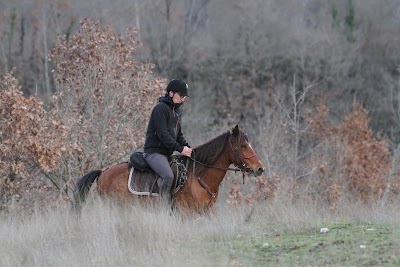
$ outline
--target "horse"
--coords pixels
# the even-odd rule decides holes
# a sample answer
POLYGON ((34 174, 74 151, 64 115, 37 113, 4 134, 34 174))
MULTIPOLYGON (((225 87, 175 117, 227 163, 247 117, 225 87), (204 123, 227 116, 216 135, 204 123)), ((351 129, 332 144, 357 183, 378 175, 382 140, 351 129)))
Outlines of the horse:
MULTIPOLYGON (((172 197, 173 207, 190 212, 204 213, 213 208, 218 198, 219 191, 219 187, 228 171, 242 171, 244 180, 245 174, 256 176, 262 175, 265 170, 265 167, 251 145, 246 134, 236 125, 233 129, 226 132, 205 143, 193 148, 191 159, 182 155, 174 155, 187 166, 186 179, 183 185, 176 189, 172 197), (237 168, 229 168, 232 163, 237 168)), ((138 196, 131 193, 128 189, 128 179, 130 171, 130 166, 128 162, 123 162, 102 170, 93 170, 78 180, 75 187, 75 191, 76 201, 80 200, 83 202, 90 188, 97 178, 97 190, 101 196, 108 196, 113 198, 122 203, 129 203, 135 200, 146 198, 148 200, 156 198, 152 196, 138 196)))

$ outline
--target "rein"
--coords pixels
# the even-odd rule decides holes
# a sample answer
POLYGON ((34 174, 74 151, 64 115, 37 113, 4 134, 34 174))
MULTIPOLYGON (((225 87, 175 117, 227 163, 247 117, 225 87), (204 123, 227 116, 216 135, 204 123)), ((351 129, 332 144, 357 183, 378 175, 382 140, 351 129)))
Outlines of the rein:
POLYGON ((193 158, 188 158, 191 160, 195 163, 206 167, 209 168, 217 169, 222 170, 227 170, 234 171, 236 173, 238 171, 243 171, 239 168, 224 168, 211 165, 210 165, 200 162, 193 158))

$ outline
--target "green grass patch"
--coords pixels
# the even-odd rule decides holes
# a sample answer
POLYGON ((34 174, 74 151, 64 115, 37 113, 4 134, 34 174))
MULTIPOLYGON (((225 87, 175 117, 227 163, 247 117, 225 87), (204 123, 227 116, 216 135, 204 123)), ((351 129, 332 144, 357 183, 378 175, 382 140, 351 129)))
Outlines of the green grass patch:
POLYGON ((300 232, 284 233, 278 236, 267 235, 263 237, 242 238, 233 241, 229 244, 230 256, 234 263, 239 263, 245 266, 324 266, 328 265, 341 266, 400 266, 400 256, 399 252, 400 244, 400 225, 369 224, 365 225, 360 225, 344 222, 327 222, 319 224, 321 227, 304 230, 300 232), (319 232, 321 228, 328 228, 327 232, 323 233, 319 232))

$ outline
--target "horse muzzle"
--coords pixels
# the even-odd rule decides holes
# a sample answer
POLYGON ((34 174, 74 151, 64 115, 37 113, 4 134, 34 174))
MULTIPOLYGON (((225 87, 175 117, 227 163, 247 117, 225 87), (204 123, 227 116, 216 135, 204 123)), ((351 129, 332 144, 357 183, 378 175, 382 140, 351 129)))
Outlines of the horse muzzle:
POLYGON ((262 175, 263 172, 265 172, 265 169, 261 167, 257 168, 258 169, 254 169, 247 167, 246 167, 245 171, 247 172, 245 173, 252 174, 256 177, 262 175))

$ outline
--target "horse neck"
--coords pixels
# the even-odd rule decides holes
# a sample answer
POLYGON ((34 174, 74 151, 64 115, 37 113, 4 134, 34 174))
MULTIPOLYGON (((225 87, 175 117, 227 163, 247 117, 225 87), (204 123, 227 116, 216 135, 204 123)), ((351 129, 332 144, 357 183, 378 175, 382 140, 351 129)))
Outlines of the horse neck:
POLYGON ((204 173, 201 178, 213 192, 217 191, 227 172, 227 168, 231 165, 230 164, 229 156, 224 152, 221 155, 214 163, 213 166, 217 168, 207 168, 207 169, 204 173))

